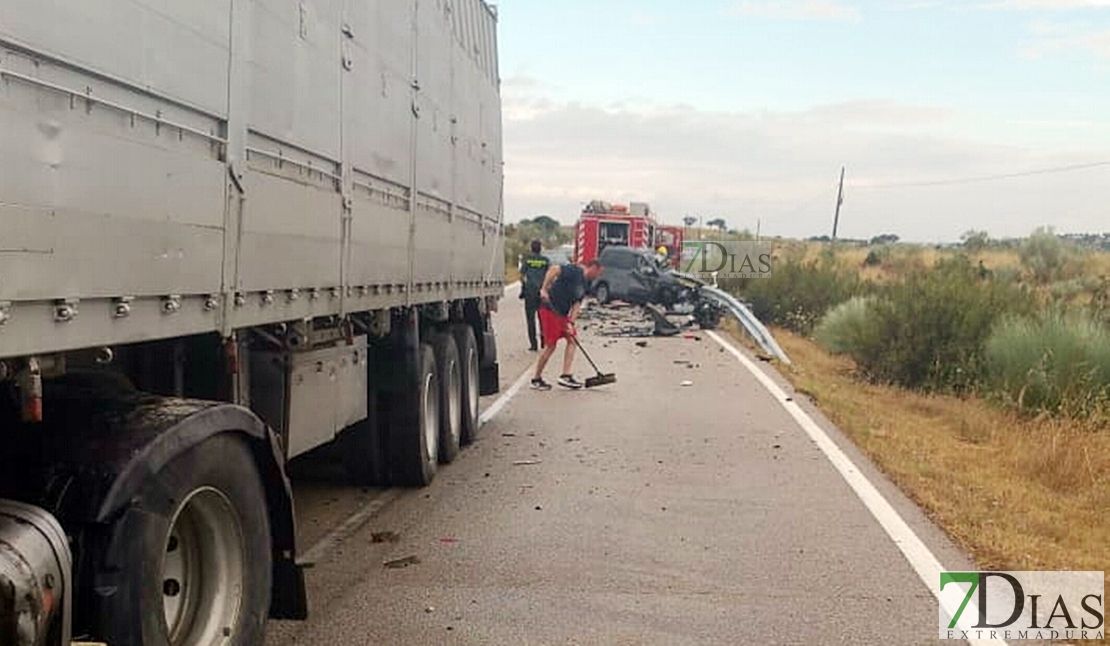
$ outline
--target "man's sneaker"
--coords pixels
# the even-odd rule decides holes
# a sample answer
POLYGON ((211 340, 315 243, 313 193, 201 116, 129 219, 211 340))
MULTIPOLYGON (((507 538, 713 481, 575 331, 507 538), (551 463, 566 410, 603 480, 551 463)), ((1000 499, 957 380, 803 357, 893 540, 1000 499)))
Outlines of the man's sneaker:
POLYGON ((549 390, 553 387, 541 378, 535 378, 531 380, 530 387, 535 390, 549 390))
POLYGON ((575 379, 574 375, 564 374, 559 377, 558 383, 565 387, 573 389, 578 389, 583 387, 583 384, 575 379))

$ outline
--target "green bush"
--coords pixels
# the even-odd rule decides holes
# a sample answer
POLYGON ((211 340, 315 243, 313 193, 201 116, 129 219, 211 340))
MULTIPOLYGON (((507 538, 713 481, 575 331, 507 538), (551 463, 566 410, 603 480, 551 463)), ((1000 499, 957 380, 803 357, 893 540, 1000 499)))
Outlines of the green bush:
POLYGON ((573 227, 562 227, 555 221, 545 216, 539 216, 533 219, 525 219, 516 224, 509 224, 504 226, 504 254, 506 267, 519 267, 520 257, 529 253, 531 241, 535 239, 541 240, 545 249, 551 249, 574 241, 574 234, 573 227))
POLYGON ((855 296, 832 308, 822 319, 814 331, 814 338, 828 350, 836 354, 847 354, 852 356, 860 354, 864 348, 875 343, 877 330, 871 309, 876 301, 872 296, 855 296))
POLYGON ((831 255, 824 255, 819 259, 807 261, 795 258, 772 261, 770 277, 753 279, 735 284, 724 283, 722 287, 733 291, 750 303, 753 314, 765 323, 776 325, 807 335, 830 308, 866 291, 869 287, 859 276, 856 270, 843 267, 831 255))
POLYGON ((866 335, 851 354, 864 373, 876 381, 930 391, 964 392, 980 385, 984 373, 983 356, 985 343, 996 320, 1008 313, 1028 313, 1034 309, 1034 301, 1028 292, 1014 285, 979 278, 977 269, 966 257, 958 256, 937 263, 933 270, 909 275, 887 289, 867 310, 872 322, 865 326, 866 335))
POLYGON ((1085 416, 1105 411, 1110 388, 1110 330, 1090 315, 1077 312, 1063 313, 1058 310, 1050 310, 1031 317, 1006 317, 997 324, 986 344, 986 355, 990 387, 1002 400, 1024 412, 1063 414, 1074 416, 1085 416))
POLYGON ((1073 248, 1055 235, 1052 229, 1039 228, 1021 243, 1019 250, 1019 257, 1022 264, 1031 274, 1034 281, 1043 284, 1063 279, 1068 278, 1068 270, 1072 260, 1073 248))

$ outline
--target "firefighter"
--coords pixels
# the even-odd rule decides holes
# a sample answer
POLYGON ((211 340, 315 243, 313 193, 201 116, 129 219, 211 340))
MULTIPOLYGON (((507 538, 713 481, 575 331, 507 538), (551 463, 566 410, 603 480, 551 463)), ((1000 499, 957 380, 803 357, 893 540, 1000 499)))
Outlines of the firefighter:
POLYGON ((534 352, 538 350, 537 333, 536 325, 539 307, 541 302, 540 293, 546 275, 550 265, 549 259, 541 253, 543 244, 537 239, 531 242, 531 252, 522 259, 520 270, 522 283, 520 296, 525 302, 525 308, 527 328, 530 344, 530 351, 534 352))
POLYGON ((669 266, 669 254, 668 249, 665 245, 661 245, 656 249, 657 257, 657 261, 660 267, 665 267, 669 266))

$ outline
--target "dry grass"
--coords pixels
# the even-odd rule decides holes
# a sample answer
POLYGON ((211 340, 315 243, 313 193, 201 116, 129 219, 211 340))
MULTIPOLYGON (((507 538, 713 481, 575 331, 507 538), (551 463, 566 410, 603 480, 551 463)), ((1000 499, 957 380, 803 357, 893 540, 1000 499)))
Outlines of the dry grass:
POLYGON ((814 342, 778 329, 772 331, 794 365, 778 367, 796 388, 812 396, 817 406, 889 477, 985 569, 1018 570, 1110 570, 1110 433, 1094 431, 1059 419, 1022 420, 979 399, 924 395, 894 388, 871 385, 857 380, 851 360, 829 354, 814 342))

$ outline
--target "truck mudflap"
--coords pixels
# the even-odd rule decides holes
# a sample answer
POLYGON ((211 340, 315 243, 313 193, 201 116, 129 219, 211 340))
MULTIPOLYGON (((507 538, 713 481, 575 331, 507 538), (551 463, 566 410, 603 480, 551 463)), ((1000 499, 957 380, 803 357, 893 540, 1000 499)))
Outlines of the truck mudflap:
POLYGON ((68 646, 71 636, 72 562, 66 535, 56 518, 40 508, 9 500, 0 500, 0 644, 15 646, 37 646, 54 643, 68 646))
MULTIPOLYGON (((307 617, 307 598, 303 570, 296 562, 295 525, 291 485, 283 469, 281 440, 248 408, 226 403, 154 396, 137 392, 108 398, 75 396, 64 389, 46 399, 46 422, 42 430, 44 455, 50 456, 51 469, 47 479, 44 506, 73 527, 105 528, 133 508, 141 508, 140 489, 166 463, 219 433, 239 434, 247 439, 265 490, 271 534, 273 561, 270 618, 302 620, 307 617)), ((84 562, 80 566, 95 569, 96 564, 84 562)), ((78 576, 92 574, 79 571, 78 576)))

